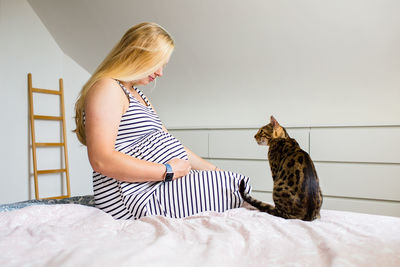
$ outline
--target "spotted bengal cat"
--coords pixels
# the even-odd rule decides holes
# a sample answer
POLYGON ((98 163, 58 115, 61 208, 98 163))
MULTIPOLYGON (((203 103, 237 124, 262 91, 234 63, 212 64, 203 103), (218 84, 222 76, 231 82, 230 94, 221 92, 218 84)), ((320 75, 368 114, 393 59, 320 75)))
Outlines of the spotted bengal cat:
POLYGON ((243 181, 240 185, 240 192, 244 200, 261 211, 287 219, 299 219, 307 221, 311 221, 320 217, 320 210, 322 203, 322 194, 319 185, 319 180, 313 163, 308 153, 301 149, 295 139, 289 137, 285 129, 272 116, 269 124, 260 128, 255 136, 256 141, 260 145, 269 145, 268 158, 271 169, 274 186, 273 187, 273 199, 275 206, 260 201, 253 198, 245 193, 245 185, 243 181))

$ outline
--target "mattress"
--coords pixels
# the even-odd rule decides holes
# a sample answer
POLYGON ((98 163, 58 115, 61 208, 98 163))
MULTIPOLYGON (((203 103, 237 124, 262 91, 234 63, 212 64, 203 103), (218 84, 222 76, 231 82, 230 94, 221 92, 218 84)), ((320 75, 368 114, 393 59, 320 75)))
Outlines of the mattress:
POLYGON ((157 216, 145 217, 139 220, 115 220, 111 216, 92 206, 92 197, 86 196, 82 206, 77 198, 67 204, 63 203, 19 203, 19 208, 9 206, 7 211, 0 212, 0 266, 186 266, 400 266, 400 218, 329 210, 321 210, 321 218, 311 222, 296 220, 287 220, 262 213, 246 204, 241 208, 229 210, 223 213, 207 212, 182 219, 174 219, 157 216))

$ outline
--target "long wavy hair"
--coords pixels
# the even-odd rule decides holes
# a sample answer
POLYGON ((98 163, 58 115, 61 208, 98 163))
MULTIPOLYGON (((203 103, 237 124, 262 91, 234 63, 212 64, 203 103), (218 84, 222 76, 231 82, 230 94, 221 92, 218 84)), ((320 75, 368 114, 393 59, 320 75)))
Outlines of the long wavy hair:
POLYGON ((84 109, 86 97, 89 91, 97 81, 103 78, 111 78, 126 82, 138 80, 146 77, 154 72, 167 62, 174 48, 174 42, 169 33, 158 24, 149 22, 145 22, 134 26, 128 30, 114 47, 85 84, 82 89, 75 105, 75 110, 76 114, 75 119, 76 127, 75 132, 79 141, 86 146, 86 138, 84 120, 84 109))

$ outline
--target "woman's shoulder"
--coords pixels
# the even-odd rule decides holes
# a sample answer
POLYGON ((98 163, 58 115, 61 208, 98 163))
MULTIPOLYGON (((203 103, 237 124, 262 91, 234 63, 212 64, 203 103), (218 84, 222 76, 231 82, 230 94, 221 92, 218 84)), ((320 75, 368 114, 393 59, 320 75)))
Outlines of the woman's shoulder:
POLYGON ((117 81, 111 78, 105 77, 100 79, 94 83, 92 89, 97 90, 110 90, 114 91, 113 88, 119 88, 120 86, 117 81))
POLYGON ((100 79, 94 83, 88 94, 88 100, 101 99, 107 100, 112 102, 116 101, 122 104, 122 103, 126 102, 126 96, 124 92, 121 88, 117 81, 111 78, 102 78, 100 79))
POLYGON ((124 93, 117 81, 111 78, 102 78, 100 79, 94 83, 90 90, 90 94, 95 95, 102 94, 100 95, 109 96, 124 96, 124 93))

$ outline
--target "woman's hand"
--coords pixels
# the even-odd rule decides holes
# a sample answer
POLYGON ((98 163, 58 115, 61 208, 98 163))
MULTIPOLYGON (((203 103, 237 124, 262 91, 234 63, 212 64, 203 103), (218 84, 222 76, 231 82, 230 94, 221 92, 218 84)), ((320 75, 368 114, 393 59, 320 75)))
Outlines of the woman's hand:
POLYGON ((183 159, 175 158, 171 160, 167 162, 167 163, 171 165, 174 174, 173 179, 175 179, 180 178, 186 175, 190 172, 191 168, 189 161, 183 159))

